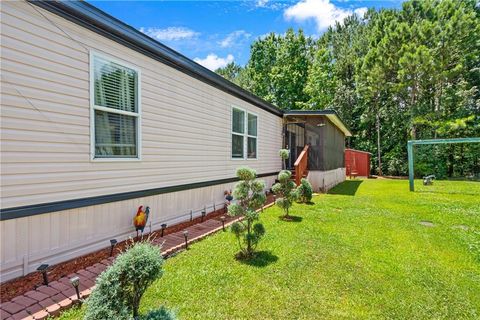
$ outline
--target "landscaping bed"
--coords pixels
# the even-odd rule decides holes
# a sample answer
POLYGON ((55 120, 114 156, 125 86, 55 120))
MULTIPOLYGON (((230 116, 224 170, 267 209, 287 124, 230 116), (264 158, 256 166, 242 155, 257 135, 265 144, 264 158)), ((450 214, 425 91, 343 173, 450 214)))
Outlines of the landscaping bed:
MULTIPOLYGON (((110 256, 110 247, 109 244, 106 248, 68 261, 51 266, 48 270, 48 277, 49 281, 54 281, 99 262, 110 256)), ((11 299, 44 284, 41 272, 32 272, 25 276, 21 277, 2 283, 0 291, 0 301, 5 302, 11 299)), ((188 221, 167 227, 164 231, 164 235, 171 234, 202 221, 202 217, 195 217, 192 221, 188 221)), ((205 220, 216 218, 225 213, 224 207, 206 215, 205 220)), ((125 248, 127 241, 123 241, 116 244, 113 253, 114 257, 125 248)), ((150 237, 153 240, 160 236, 160 231, 153 231, 150 237)), ((145 232, 144 237, 150 236, 145 232)))

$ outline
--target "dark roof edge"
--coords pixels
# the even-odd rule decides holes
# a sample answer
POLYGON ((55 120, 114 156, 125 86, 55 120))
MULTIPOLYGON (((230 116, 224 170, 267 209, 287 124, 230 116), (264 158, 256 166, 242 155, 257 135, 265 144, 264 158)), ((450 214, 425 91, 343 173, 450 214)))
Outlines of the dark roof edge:
POLYGON ((335 110, 329 109, 324 109, 322 110, 291 110, 285 111, 285 115, 334 115, 338 116, 337 112, 335 110))
POLYGON ((345 124, 336 111, 331 109, 325 109, 323 110, 294 110, 286 111, 284 112, 284 116, 289 116, 302 115, 306 116, 311 115, 319 115, 323 116, 332 117, 335 119, 334 123, 340 130, 344 132, 346 136, 352 136, 352 134, 350 130, 345 124))
POLYGON ((283 111, 272 104, 256 96, 188 58, 151 38, 139 31, 88 3, 84 1, 51 1, 27 0, 27 1, 95 32, 176 69, 232 95, 237 97, 277 116, 283 116, 283 111))

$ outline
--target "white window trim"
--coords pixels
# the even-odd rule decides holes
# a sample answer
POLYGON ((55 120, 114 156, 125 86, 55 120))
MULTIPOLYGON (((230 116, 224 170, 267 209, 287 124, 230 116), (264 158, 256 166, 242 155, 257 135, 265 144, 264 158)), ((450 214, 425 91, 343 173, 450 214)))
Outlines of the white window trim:
POLYGON ((141 71, 138 67, 116 58, 90 49, 89 56, 89 62, 90 82, 89 86, 90 92, 90 161, 95 162, 136 162, 142 160, 142 132, 141 91, 141 71), (98 57, 112 62, 133 70, 137 73, 137 113, 100 106, 95 105, 94 92, 94 57, 98 57), (124 115, 132 116, 137 118, 136 127, 136 135, 137 157, 127 158, 95 158, 95 110, 97 110, 124 115))
POLYGON ((231 106, 230 123, 230 154, 231 160, 237 161, 240 160, 254 161, 259 159, 258 150, 259 117, 257 113, 250 112, 243 108, 233 105, 231 106), (233 131, 233 113, 234 109, 244 112, 244 134, 238 133, 233 131), (232 156, 233 142, 232 135, 243 136, 243 156, 240 158, 236 158, 232 156), (248 113, 257 117, 257 136, 253 136, 248 134, 248 113), (248 137, 255 138, 257 139, 256 148, 256 158, 248 158, 248 137))
POLYGON ((245 152, 246 154, 246 160, 252 161, 253 160, 258 160, 259 155, 258 154, 258 144, 259 124, 259 118, 258 114, 251 112, 247 112, 246 117, 246 143, 247 143, 245 152), (256 120, 256 124, 257 128, 256 127, 257 134, 256 136, 250 135, 248 133, 248 116, 249 114, 255 116, 257 121, 256 120), (249 158, 248 155, 248 137, 257 139, 256 140, 256 148, 255 152, 256 156, 255 158, 249 158))

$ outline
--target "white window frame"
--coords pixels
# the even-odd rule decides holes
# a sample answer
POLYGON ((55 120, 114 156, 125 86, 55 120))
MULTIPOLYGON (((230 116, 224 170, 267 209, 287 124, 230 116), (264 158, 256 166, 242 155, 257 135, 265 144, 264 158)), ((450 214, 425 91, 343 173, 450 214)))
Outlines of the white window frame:
POLYGON ((90 49, 89 59, 90 67, 90 127, 90 160, 95 162, 142 161, 142 138, 141 131, 142 126, 141 97, 141 70, 137 67, 117 58, 90 49), (106 107, 95 105, 95 98, 94 94, 95 90, 94 67, 94 58, 97 57, 110 61, 124 67, 134 70, 137 74, 137 113, 106 107), (137 157, 110 157, 103 157, 99 158, 95 157, 95 112, 96 110, 123 115, 132 116, 136 118, 136 139, 137 157))
POLYGON ((251 112, 247 112, 246 117, 246 145, 245 152, 246 160, 257 160, 258 158, 258 144, 259 124, 259 118, 258 114, 251 112), (256 136, 250 135, 248 133, 248 116, 249 114, 255 116, 256 118, 256 136), (254 138, 256 139, 256 143, 255 148, 256 146, 255 155, 256 155, 255 158, 249 158, 248 155, 248 140, 249 136, 250 138, 254 138))
POLYGON ((234 105, 231 106, 230 125, 230 154, 231 160, 245 160, 249 161, 254 160, 258 160, 259 156, 258 154, 259 118, 258 114, 250 112, 243 108, 234 105), (242 134, 233 131, 233 115, 234 109, 244 112, 244 133, 242 134), (232 153, 233 147, 233 142, 232 135, 243 136, 243 154, 241 158, 237 158, 233 157, 232 153), (255 136, 248 134, 248 115, 250 114, 256 116, 257 120, 257 135, 255 136), (256 158, 248 158, 248 137, 257 139, 256 148, 256 158))
POLYGON ((232 106, 231 108, 230 125, 230 140, 231 144, 230 151, 230 156, 232 160, 245 160, 246 145, 245 144, 245 134, 246 136, 245 128, 246 124, 245 123, 245 119, 247 112, 245 109, 236 106, 232 106), (235 109, 243 112, 244 114, 244 133, 242 134, 233 131, 233 119, 234 111, 235 109), (242 136, 243 140, 243 153, 241 158, 239 158, 233 157, 233 152, 232 154, 233 148, 233 140, 232 135, 242 136))

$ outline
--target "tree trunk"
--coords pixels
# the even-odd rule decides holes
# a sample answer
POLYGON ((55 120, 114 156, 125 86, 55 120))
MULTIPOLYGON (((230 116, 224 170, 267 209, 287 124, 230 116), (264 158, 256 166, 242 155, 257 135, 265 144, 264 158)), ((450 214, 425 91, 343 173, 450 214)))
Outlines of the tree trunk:
POLYGON ((381 147, 380 128, 380 117, 378 113, 377 112, 376 121, 377 139, 377 143, 378 169, 378 175, 381 176, 383 175, 382 171, 381 152, 381 147))

